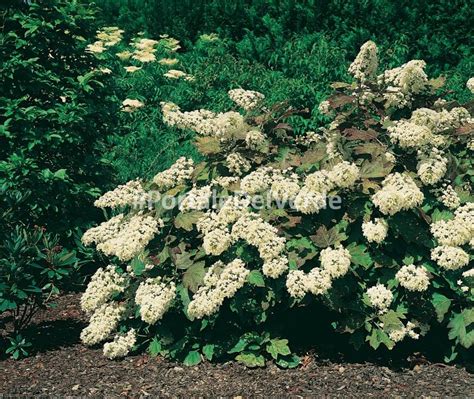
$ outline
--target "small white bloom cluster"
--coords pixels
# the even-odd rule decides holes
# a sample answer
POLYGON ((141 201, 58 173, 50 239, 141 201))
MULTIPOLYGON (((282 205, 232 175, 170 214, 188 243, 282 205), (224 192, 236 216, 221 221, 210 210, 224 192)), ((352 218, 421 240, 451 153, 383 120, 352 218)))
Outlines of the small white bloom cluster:
POLYGON ((237 176, 241 176, 244 173, 250 170, 251 166, 250 162, 240 154, 238 153, 232 153, 227 156, 226 161, 227 166, 230 172, 231 173, 237 176))
POLYGON ((105 254, 110 256, 114 255, 123 261, 127 261, 131 259, 145 248, 148 243, 155 235, 163 224, 161 220, 155 220, 153 217, 141 214, 135 215, 125 221, 122 213, 96 227, 90 229, 82 236, 82 241, 85 245, 89 245, 93 243, 97 244, 97 249, 105 254))
POLYGON ((391 305, 393 299, 393 295, 391 291, 382 284, 378 284, 367 289, 366 293, 370 302, 371 306, 377 309, 381 313, 385 313, 391 305))
POLYGON ((226 189, 229 189, 231 186, 236 185, 240 183, 240 178, 236 176, 218 176, 211 182, 214 184, 226 189))
POLYGON ((245 141, 248 148, 255 151, 260 151, 265 149, 266 147, 267 142, 267 138, 265 134, 258 130, 252 130, 248 132, 247 133, 245 137, 245 141))
POLYGON ((411 338, 415 340, 419 339, 420 334, 416 332, 415 333, 415 328, 419 328, 419 323, 413 322, 408 321, 407 324, 399 329, 396 329, 389 332, 389 338, 396 343, 402 341, 407 335, 411 338))
POLYGON ((421 60, 412 60, 407 63, 399 67, 389 70, 378 76, 378 84, 387 87, 384 96, 387 107, 394 107, 401 108, 410 104, 414 94, 419 94, 426 90, 428 83, 428 79, 424 69, 426 67, 426 63, 421 60))
POLYGON ((194 163, 192 159, 188 159, 184 157, 180 157, 171 167, 166 170, 159 173, 153 178, 153 183, 157 185, 159 189, 164 191, 184 183, 191 178, 194 171, 194 163))
POLYGON ((388 133, 391 140, 394 144, 398 143, 400 147, 405 148, 419 148, 429 143, 432 137, 432 133, 430 129, 426 126, 416 124, 405 120, 397 121, 396 124, 387 128, 388 133))
POLYGON ((461 200, 459 196, 455 190, 454 189, 452 185, 448 185, 444 186, 440 196, 439 196, 438 200, 440 200, 447 208, 451 209, 455 209, 459 207, 461 202, 461 200))
POLYGON ((110 47, 115 45, 122 40, 122 35, 124 31, 116 27, 105 27, 97 31, 96 38, 99 40, 89 45, 85 48, 87 52, 99 54, 105 51, 106 47, 110 47))
POLYGON ((200 210, 208 208, 209 206, 210 199, 212 195, 212 185, 207 185, 199 188, 194 187, 189 191, 180 203, 179 208, 182 212, 186 212, 192 210, 200 210))
POLYGON ((276 172, 273 168, 269 167, 261 167, 243 177, 241 183, 241 187, 242 191, 250 195, 261 193, 269 189, 273 181, 273 177, 276 172))
POLYGON ((458 218, 450 220, 441 220, 431 224, 430 229, 431 232, 440 245, 453 246, 460 246, 465 244, 469 242, 471 238, 471 233, 468 226, 467 226, 458 218))
POLYGON ((417 173, 421 181, 426 185, 433 185, 439 182, 443 178, 446 173, 447 169, 448 159, 443 156, 443 152, 436 148, 432 148, 430 152, 418 151, 418 156, 417 173))
POLYGON ((254 109, 259 106, 259 105, 265 97, 263 94, 255 91, 240 89, 233 89, 227 92, 231 100, 235 102, 238 106, 242 108, 246 111, 250 111, 254 109))
POLYGON ((207 136, 213 136, 218 138, 222 141, 229 140, 247 131, 249 127, 245 122, 243 116, 236 112, 232 111, 221 113, 215 113, 204 109, 187 112, 182 112, 177 104, 162 102, 163 121, 170 126, 175 126, 184 129, 188 129, 193 131, 200 135, 207 136))
POLYGON ((209 268, 204 278, 204 285, 200 287, 193 297, 188 307, 187 311, 189 316, 198 319, 214 314, 222 305, 225 299, 233 297, 238 290, 244 285, 249 272, 242 260, 236 259, 226 265, 219 261, 209 268))
POLYGON ((353 186, 359 177, 359 168, 355 164, 344 161, 335 165, 329 173, 329 178, 336 187, 341 188, 348 188, 353 186))
POLYGON ((252 214, 246 214, 241 217, 232 227, 231 235, 234 240, 243 239, 249 244, 255 246, 259 252, 260 257, 266 262, 278 257, 284 249, 286 240, 278 235, 278 229, 257 216, 253 216, 252 214))
POLYGON ((100 268, 95 272, 87 286, 86 290, 81 297, 81 309, 89 313, 94 311, 108 301, 113 295, 124 291, 128 282, 127 278, 123 274, 119 274, 114 266, 110 265, 105 268, 107 269, 100 268))
POLYGON ((147 197, 147 193, 143 188, 140 181, 136 180, 133 180, 123 185, 120 185, 115 189, 106 193, 94 202, 94 206, 101 208, 112 208, 135 205, 137 202, 144 201, 147 197))
POLYGON ((388 224, 386 220, 381 218, 375 218, 374 221, 369 221, 363 222, 362 227, 362 231, 364 236, 368 242, 374 242, 378 244, 383 242, 387 236, 388 232, 388 224))
POLYGON ((133 66, 126 66, 125 68, 124 66, 125 71, 129 73, 133 73, 137 71, 142 69, 141 67, 133 66))
POLYGON ((420 126, 426 126, 435 134, 441 133, 449 129, 458 128, 464 124, 468 123, 472 120, 469 112, 466 108, 460 107, 455 107, 450 110, 442 109, 440 112, 426 108, 421 108, 414 110, 410 119, 410 122, 420 126))
POLYGON ((376 74, 378 66, 377 48, 376 44, 372 41, 368 41, 362 45, 358 54, 355 59, 352 63, 349 68, 349 73, 353 75, 355 79, 363 83, 374 78, 376 74))
POLYGON ((331 176, 329 172, 325 170, 320 170, 308 175, 305 180, 305 184, 304 184, 307 189, 316 193, 326 193, 330 191, 334 188, 334 183, 331 178, 331 176))
POLYGON ((411 177, 407 174, 394 173, 387 176, 382 183, 382 188, 372 196, 372 201, 380 210, 384 215, 393 215, 402 210, 407 210, 415 207, 421 205, 424 199, 424 195, 415 183, 411 177))
POLYGON ((474 94, 474 77, 471 78, 467 81, 466 86, 471 92, 472 93, 474 94))
POLYGON ((89 346, 97 344, 107 339, 110 335, 110 334, 116 330, 118 323, 125 311, 125 306, 115 303, 108 303, 102 305, 94 312, 89 321, 89 325, 82 330, 80 337, 83 343, 89 346))
POLYGON ((188 74, 183 71, 174 69, 171 69, 162 75, 170 79, 179 79, 183 78, 185 80, 190 81, 194 80, 194 79, 193 75, 188 74))
POLYGON ((319 134, 313 131, 308 131, 302 135, 295 138, 295 143, 309 147, 313 144, 321 142, 322 136, 319 134))
POLYGON ((128 98, 122 101, 122 111, 130 113, 135 111, 144 106, 144 103, 136 99, 128 99, 128 98))
POLYGON ((291 297, 298 299, 303 298, 308 291, 314 295, 323 295, 331 288, 332 284, 331 275, 326 269, 314 268, 307 274, 300 270, 291 270, 288 274, 286 282, 287 290, 291 297))
POLYGON ((122 358, 128 355, 130 351, 136 343, 136 332, 133 328, 124 335, 116 335, 113 341, 104 344, 103 351, 103 355, 110 359, 122 358))
POLYGON ((318 109, 318 110, 321 114, 325 115, 329 115, 331 111, 330 105, 329 101, 323 101, 319 104, 318 109))
POLYGON ((297 210, 302 213, 307 214, 311 214, 319 212, 319 210, 324 208, 326 205, 326 195, 310 190, 307 186, 303 186, 300 190, 294 201, 294 205, 297 210))
POLYGON ((231 236, 228 225, 233 223, 247 212, 250 201, 246 198, 240 198, 235 196, 228 198, 221 208, 218 213, 210 211, 198 220, 197 225, 197 229, 204 234, 203 243, 203 248, 207 254, 220 255, 231 246, 234 240, 231 236))
POLYGON ((400 285, 410 291, 416 291, 421 292, 427 290, 429 285, 429 276, 427 270, 422 266, 417 267, 412 264, 402 266, 396 274, 396 279, 399 281, 400 285))
POLYGON ((351 256, 348 250, 340 246, 334 249, 329 247, 322 250, 320 254, 320 260, 322 269, 326 270, 329 274, 331 278, 338 278, 344 276, 348 272, 351 262, 351 256))
POLYGON ((135 302, 140 308, 140 315, 142 320, 151 325, 160 320, 169 308, 176 295, 176 288, 173 282, 166 284, 159 277, 154 279, 148 279, 143 282, 141 282, 135 293, 135 302))
POLYGON ((282 175, 278 175, 274 176, 272 186, 271 184, 270 192, 273 200, 278 201, 283 203, 294 200, 300 191, 300 187, 298 183, 298 175, 293 173, 290 177, 286 177, 282 175))
POLYGON ((158 61, 158 62, 160 65, 169 66, 173 66, 179 63, 179 60, 175 58, 163 58, 158 61))
POLYGON ((431 224, 430 231, 440 245, 432 250, 431 257, 440 266, 448 270, 455 270, 466 266, 469 262, 469 254, 463 249, 458 247, 469 243, 470 247, 474 239, 474 203, 470 202, 456 209, 454 219, 445 221, 441 220, 431 224))
POLYGON ((132 58, 143 63, 152 62, 156 60, 155 52, 156 52, 155 46, 158 44, 158 41, 151 39, 141 38, 136 41, 132 43, 133 47, 135 48, 132 55, 132 58))
POLYGON ((469 255, 462 248, 442 245, 435 248, 431 251, 431 258, 438 263, 437 264, 445 269, 450 270, 456 270, 465 266, 469 263, 469 255))

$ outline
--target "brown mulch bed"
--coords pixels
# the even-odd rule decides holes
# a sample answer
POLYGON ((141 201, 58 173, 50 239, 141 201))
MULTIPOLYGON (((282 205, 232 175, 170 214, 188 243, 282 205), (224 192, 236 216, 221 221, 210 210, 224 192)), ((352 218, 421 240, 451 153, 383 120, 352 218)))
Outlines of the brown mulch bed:
POLYGON ((78 308, 78 295, 71 294, 59 299, 58 307, 39 314, 35 321, 34 331, 43 338, 48 337, 47 341, 36 355, 19 361, 9 360, 0 360, 0 393, 2 397, 28 395, 134 397, 150 395, 164 397, 209 397, 224 396, 228 397, 279 396, 382 397, 469 397, 474 391, 474 376, 462 368, 437 364, 418 364, 414 368, 397 371, 381 366, 368 363, 335 363, 306 357, 305 366, 292 370, 283 370, 271 365, 264 369, 249 370, 236 363, 212 364, 206 363, 190 368, 158 358, 151 358, 144 355, 134 356, 118 361, 110 361, 103 357, 101 351, 88 349, 79 344, 79 330, 84 324, 84 317, 78 308))

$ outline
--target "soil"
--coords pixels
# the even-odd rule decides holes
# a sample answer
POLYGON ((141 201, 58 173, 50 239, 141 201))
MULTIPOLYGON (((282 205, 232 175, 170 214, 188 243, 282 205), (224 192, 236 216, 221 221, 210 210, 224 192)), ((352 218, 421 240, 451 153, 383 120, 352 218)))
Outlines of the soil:
POLYGON ((217 364, 204 363, 194 367, 188 367, 160 358, 152 358, 145 355, 133 356, 117 361, 111 361, 104 358, 100 349, 88 349, 79 343, 79 332, 86 322, 78 306, 79 295, 71 294, 59 298, 57 307, 37 314, 29 334, 35 339, 41 337, 41 344, 37 353, 31 357, 17 361, 6 359, 0 361, 0 393, 2 397, 43 396, 141 397, 150 395, 164 397, 259 397, 282 396, 302 397, 313 396, 338 397, 468 397, 474 393, 474 375, 459 367, 419 362, 412 367, 399 370, 369 363, 355 363, 324 361, 312 355, 305 356, 302 367, 291 370, 283 370, 271 364, 265 369, 247 369, 239 364, 232 362, 217 364))

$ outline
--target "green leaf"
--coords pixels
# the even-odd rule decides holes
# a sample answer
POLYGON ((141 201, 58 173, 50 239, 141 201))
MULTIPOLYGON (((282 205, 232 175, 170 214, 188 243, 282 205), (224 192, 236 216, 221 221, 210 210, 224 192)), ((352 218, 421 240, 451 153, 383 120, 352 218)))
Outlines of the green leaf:
POLYGON ((474 308, 464 309, 460 314, 454 314, 449 323, 448 322, 448 327, 450 330, 448 335, 450 339, 455 340, 461 345, 467 349, 469 349, 474 343, 474 330, 471 326, 474 322, 474 308))
POLYGON ((267 344, 266 348, 267 352, 275 359, 277 359, 279 354, 280 355, 284 355, 283 356, 291 354, 290 348, 288 346, 288 340, 286 339, 273 339, 267 344))
POLYGON ((253 270, 248 274, 247 281, 251 284, 258 287, 265 287, 265 282, 262 273, 258 270, 253 270))
POLYGON ((296 355, 292 354, 294 355, 287 356, 282 358, 281 357, 277 359, 276 364, 283 368, 293 368, 297 367, 300 363, 300 358, 296 355))
POLYGON ((148 349, 149 354, 153 357, 154 357, 160 354, 162 348, 161 345, 160 341, 155 337, 150 343, 148 349))
POLYGON ((355 243, 351 243, 347 248, 351 255, 351 261, 353 264, 362 266, 366 269, 373 265, 373 261, 370 255, 367 251, 367 246, 363 244, 358 245, 355 243))
POLYGON ((193 211, 191 212, 179 213, 176 217, 174 223, 175 227, 179 229, 183 229, 189 232, 193 230, 193 227, 202 216, 204 212, 198 211, 193 211))
POLYGON ((453 219, 454 216, 452 212, 445 210, 434 209, 433 214, 432 212, 431 219, 432 223, 444 220, 445 221, 453 219))
POLYGON ((263 356, 261 355, 257 355, 251 352, 245 352, 247 353, 242 353, 236 356, 236 360, 240 363, 244 364, 246 366, 251 368, 258 367, 264 367, 265 365, 265 360, 263 356))
POLYGON ((191 350, 193 351, 189 351, 185 358, 183 362, 186 366, 193 366, 199 364, 201 361, 201 356, 199 352, 195 350, 191 350))
POLYGON ((207 360, 212 361, 212 359, 214 355, 215 345, 213 344, 207 344, 202 348, 202 352, 206 358, 207 360))
POLYGON ((187 288, 194 293, 196 292, 199 286, 203 281, 205 273, 206 273, 205 268, 205 262, 197 262, 188 268, 183 275, 183 286, 187 288))
POLYGON ((395 330, 398 330, 404 327, 404 325, 400 318, 399 314, 393 310, 389 310, 388 312, 384 314, 379 317, 380 320, 383 324, 383 330, 388 333, 395 330))
POLYGON ((248 340, 244 338, 240 338, 239 340, 227 353, 231 354, 232 353, 236 353, 241 352, 246 348, 248 344, 248 340))
POLYGON ((437 293, 433 293, 432 297, 431 302, 434 306, 437 317, 437 321, 441 323, 444 319, 445 314, 447 313, 449 309, 451 304, 451 300, 445 296, 441 294, 437 293))
POLYGON ((372 332, 370 336, 367 336, 366 341, 368 341, 371 347, 375 350, 379 347, 381 343, 385 344, 385 345, 388 349, 392 349, 395 345, 390 339, 386 333, 378 328, 373 328, 372 332))
POLYGON ((310 237, 311 239, 318 247, 323 248, 329 247, 339 243, 348 238, 345 234, 339 231, 339 226, 335 226, 329 230, 324 226, 320 226, 316 232, 316 234, 310 237))
POLYGON ((216 137, 205 136, 203 137, 198 137, 196 140, 195 144, 199 152, 204 155, 209 155, 216 154, 221 152, 221 144, 220 140, 216 137))

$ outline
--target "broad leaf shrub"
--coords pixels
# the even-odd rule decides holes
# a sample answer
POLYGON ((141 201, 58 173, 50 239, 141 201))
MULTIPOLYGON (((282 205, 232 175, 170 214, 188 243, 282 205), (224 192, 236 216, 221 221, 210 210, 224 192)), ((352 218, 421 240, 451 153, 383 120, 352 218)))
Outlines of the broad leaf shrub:
POLYGON ((67 250, 59 244, 59 236, 55 236, 45 232, 43 228, 25 229, 18 226, 4 237, 0 245, 0 311, 3 315, 3 321, 6 325, 10 343, 5 352, 15 358, 27 355, 31 344, 20 334, 28 325, 37 311, 47 306, 53 297, 59 293, 62 283, 77 270, 78 260, 74 251, 67 250))
MULTIPOLYGON (((1 10, 0 57, 2 61, 0 76, 2 87, 0 95, 0 312, 11 312, 14 320, 13 334, 17 334, 26 327, 35 311, 56 294, 66 278, 73 278, 76 252, 58 246, 72 246, 72 229, 86 228, 102 214, 90 204, 94 199, 113 182, 109 164, 104 159, 106 137, 114 132, 115 101, 109 94, 111 79, 93 56, 84 52, 86 46, 85 37, 93 36, 94 11, 74 1, 58 1, 46 0, 37 3, 15 2, 1 10)), ((11 355, 15 357, 26 354, 20 349, 29 343, 12 335, 11 355)))
POLYGON ((94 11, 76 2, 48 0, 19 7, 9 7, 1 13, 3 29, 0 44, 2 63, 0 74, 2 85, 0 101, 0 197, 1 224, 7 226, 21 224, 47 226, 49 231, 61 233, 73 227, 84 227, 99 214, 90 207, 91 202, 111 182, 110 166, 104 163, 105 139, 114 132, 114 117, 117 107, 109 94, 111 79, 93 56, 84 52, 86 45, 85 38, 93 35, 94 11))
MULTIPOLYGON (((133 180, 103 195, 94 205, 113 211, 113 218, 86 232, 81 241, 110 257, 110 266, 97 270, 81 299, 82 309, 90 314, 90 323, 80 334, 85 345, 104 343, 104 354, 110 358, 121 357, 134 350, 147 348, 152 355, 162 354, 191 365, 202 361, 233 357, 250 367, 263 366, 268 358, 285 368, 295 366, 299 361, 276 326, 279 317, 316 303, 327 309, 332 318, 329 322, 336 332, 345 333, 357 348, 396 350, 408 341, 421 342, 435 330, 450 338, 446 361, 472 346, 474 339, 473 279, 472 258, 474 215, 472 184, 473 121, 470 107, 443 100, 443 78, 428 80, 424 61, 414 60, 393 69, 379 73, 377 49, 373 42, 366 42, 349 69, 353 83, 333 83, 334 93, 318 106, 329 122, 319 131, 295 137, 286 121, 293 111, 278 105, 270 108, 262 106, 263 94, 234 88, 228 92, 237 107, 221 114, 207 110, 184 111, 176 104, 163 102, 162 109, 165 124, 196 132, 196 147, 206 159, 198 164, 183 157, 148 182, 133 180)), ((302 329, 308 320, 299 319, 302 329)))

